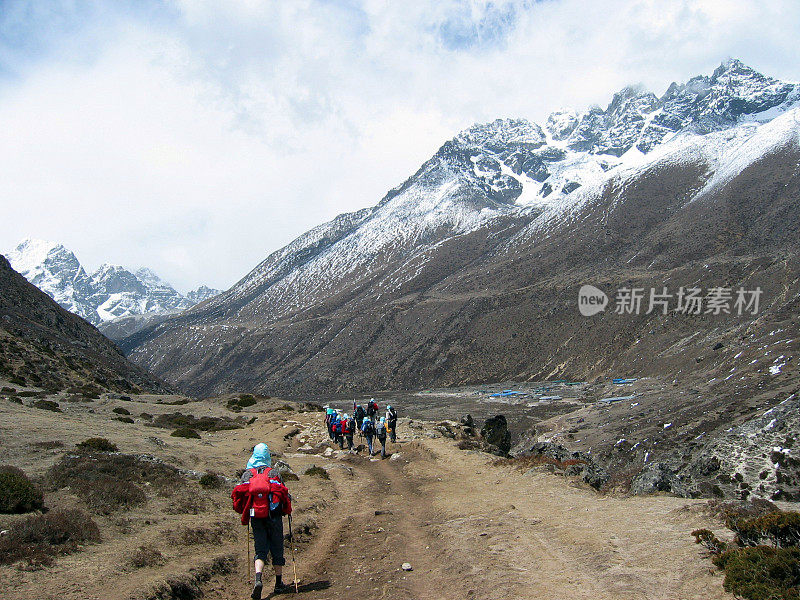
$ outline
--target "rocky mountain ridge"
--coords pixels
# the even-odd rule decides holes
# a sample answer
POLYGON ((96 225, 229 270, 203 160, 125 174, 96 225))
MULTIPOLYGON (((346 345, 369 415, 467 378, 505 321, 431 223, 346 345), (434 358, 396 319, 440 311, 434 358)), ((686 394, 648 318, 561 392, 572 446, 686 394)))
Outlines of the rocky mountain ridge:
POLYGON ((63 245, 27 238, 6 255, 12 267, 69 311, 78 315, 97 326, 117 319, 139 315, 159 315, 177 313, 213 296, 220 292, 204 286, 183 296, 149 269, 141 268, 133 272, 121 266, 105 263, 92 273, 87 273, 74 254, 63 245))

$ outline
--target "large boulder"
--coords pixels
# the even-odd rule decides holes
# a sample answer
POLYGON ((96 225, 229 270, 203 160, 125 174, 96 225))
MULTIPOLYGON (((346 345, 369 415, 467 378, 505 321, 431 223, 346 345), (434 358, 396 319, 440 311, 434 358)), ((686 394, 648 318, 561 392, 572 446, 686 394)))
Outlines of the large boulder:
POLYGON ((504 415, 497 415, 486 420, 481 430, 481 436, 487 443, 497 448, 497 455, 507 456, 511 448, 511 435, 508 429, 508 424, 504 415))
POLYGON ((630 492, 635 495, 644 495, 659 492, 667 492, 682 497, 691 497, 694 495, 688 487, 674 471, 666 463, 657 462, 649 465, 638 475, 633 479, 630 492))

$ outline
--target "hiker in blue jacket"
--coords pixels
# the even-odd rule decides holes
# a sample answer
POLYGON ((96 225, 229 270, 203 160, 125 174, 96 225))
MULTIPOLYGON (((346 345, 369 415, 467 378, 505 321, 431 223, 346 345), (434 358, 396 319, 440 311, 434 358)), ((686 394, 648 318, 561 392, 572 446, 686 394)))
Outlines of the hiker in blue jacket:
POLYGON ((373 437, 375 433, 375 428, 373 423, 370 417, 365 416, 361 428, 361 430, 365 437, 367 442, 369 454, 371 457, 373 454, 373 437))
POLYGON ((328 432, 329 437, 332 441, 334 439, 333 426, 333 418, 335 414, 335 410, 329 407, 326 410, 326 416, 325 421, 328 432))

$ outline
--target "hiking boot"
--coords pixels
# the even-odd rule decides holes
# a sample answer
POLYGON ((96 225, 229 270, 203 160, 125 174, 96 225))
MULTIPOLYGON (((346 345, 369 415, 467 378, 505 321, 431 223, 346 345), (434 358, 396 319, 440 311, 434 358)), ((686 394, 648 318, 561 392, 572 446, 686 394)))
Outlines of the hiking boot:
POLYGON ((251 597, 254 600, 261 600, 262 594, 263 583, 259 580, 260 581, 256 581, 252 592, 251 597))
POLYGON ((293 584, 283 583, 279 584, 276 582, 273 592, 275 594, 281 594, 293 592, 294 588, 293 584))

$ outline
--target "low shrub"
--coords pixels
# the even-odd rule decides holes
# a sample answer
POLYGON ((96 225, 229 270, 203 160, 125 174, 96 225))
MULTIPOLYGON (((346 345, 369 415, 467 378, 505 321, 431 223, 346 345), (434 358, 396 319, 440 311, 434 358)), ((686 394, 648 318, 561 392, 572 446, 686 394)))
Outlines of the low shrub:
POLYGON ((0 466, 0 513, 26 513, 43 508, 43 494, 28 478, 22 470, 12 466, 0 466))
POLYGON ((120 416, 122 417, 116 417, 115 420, 128 424, 132 424, 134 423, 134 419, 130 417, 120 416))
POLYGON ((767 501, 757 501, 750 503, 710 503, 711 510, 725 518, 727 526, 737 534, 733 543, 722 542, 709 530, 703 529, 692 532, 696 542, 706 545, 713 554, 712 562, 725 573, 723 586, 726 591, 746 600, 798 600, 800 593, 800 513, 780 511, 775 505, 767 501), (770 542, 771 546, 763 545, 764 540, 770 542))
POLYGON ((223 482, 221 477, 218 474, 209 472, 210 473, 206 473, 200 477, 199 484, 203 487, 209 489, 217 489, 221 487, 223 482))
POLYGON ((187 398, 180 398, 175 400, 169 401, 164 401, 158 402, 161 404, 175 406, 185 405, 191 402, 191 399, 187 398))
POLYGON ((12 387, 8 387, 4 386, 5 387, 0 388, 0 393, 9 394, 14 394, 16 393, 16 389, 12 387))
POLYGON ((714 533, 707 529, 699 529, 691 532, 691 535, 695 537, 695 543, 702 544, 713 554, 719 554, 727 549, 728 543, 716 537, 714 533))
POLYGON ((62 412, 60 408, 58 403, 53 401, 40 399, 34 402, 32 406, 35 408, 55 412, 62 412))
POLYGON ((148 483, 156 489, 167 489, 186 480, 177 469, 146 455, 139 456, 124 454, 113 454, 101 452, 83 452, 76 455, 65 455, 49 470, 47 478, 55 489, 69 486, 95 513, 108 514, 123 508, 129 508, 145 503, 147 498, 140 484, 148 483))
POLYGON ((181 437, 191 439, 199 439, 201 437, 197 431, 189 427, 180 427, 172 432, 171 435, 173 437, 181 437))
POLYGON ((730 519, 727 524, 737 535, 741 545, 756 546, 767 542, 777 547, 797 546, 800 542, 800 513, 792 511, 780 511, 766 514, 750 519, 730 519))
POLYGON ((30 564, 47 565, 52 564, 54 556, 76 552, 82 544, 100 542, 100 531, 95 522, 86 514, 78 510, 70 509, 56 509, 41 515, 30 516, 12 525, 7 534, 0 538, 0 564, 8 564, 21 560, 27 560, 30 564))
POLYGON ((26 381, 23 377, 19 376, 11 376, 8 380, 10 383, 21 386, 25 386, 26 385, 26 381))
POLYGON ((228 418, 204 416, 198 419, 192 415, 188 415, 178 412, 174 413, 159 415, 153 419, 152 425, 158 427, 175 429, 184 427, 202 431, 218 431, 235 429, 243 427, 242 421, 228 418))
POLYGON ((141 545, 131 556, 130 563, 132 567, 137 569, 139 568, 160 566, 166 563, 165 559, 163 555, 158 549, 151 545, 141 545))
POLYGON ((122 407, 117 407, 112 410, 112 412, 121 415, 131 415, 130 411, 122 407))
POLYGON ((121 509, 129 509, 145 503, 147 498, 141 487, 127 480, 111 476, 97 478, 89 482, 80 483, 73 488, 92 511, 101 514, 108 515, 121 509))
POLYGON ((315 476, 327 480, 331 479, 328 473, 324 468, 314 465, 313 465, 304 471, 304 475, 309 476, 315 476))
POLYGON ((89 438, 77 444, 77 446, 80 450, 103 452, 118 452, 118 447, 106 438, 96 437, 94 438, 89 438))
POLYGON ((252 395, 248 394, 244 394, 239 396, 238 401, 239 406, 243 408, 251 406, 256 404, 256 398, 252 395))
POLYGON ((140 417, 141 418, 147 420, 152 420, 153 419, 153 415, 149 413, 145 412, 143 412, 139 415, 140 417))
POLYGON ((723 586, 726 591, 733 594, 737 597, 749 600, 796 600, 800 595, 800 548, 774 548, 766 546, 757 546, 725 551, 712 559, 714 564, 725 571, 723 586))

